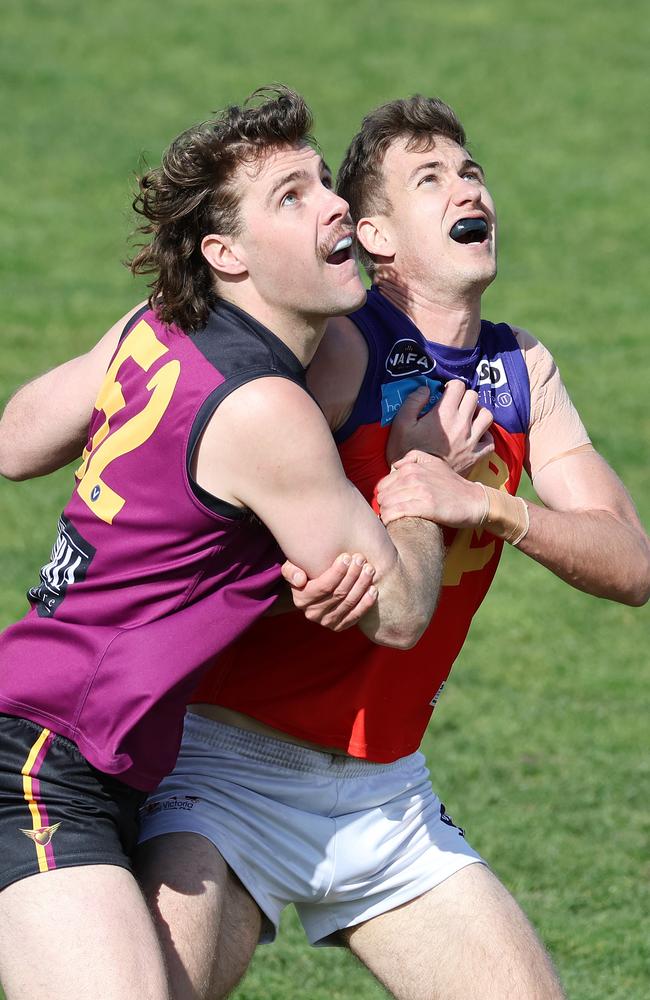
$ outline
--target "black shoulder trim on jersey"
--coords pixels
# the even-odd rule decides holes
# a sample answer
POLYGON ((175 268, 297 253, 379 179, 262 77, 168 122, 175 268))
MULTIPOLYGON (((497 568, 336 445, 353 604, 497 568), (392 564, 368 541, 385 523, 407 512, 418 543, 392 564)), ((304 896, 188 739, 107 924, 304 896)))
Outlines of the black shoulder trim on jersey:
POLYGON ((126 323, 120 335, 119 341, 120 345, 122 341, 127 334, 137 323, 144 314, 150 307, 146 302, 126 323))
POLYGON ((230 303, 220 300, 210 312, 207 325, 192 335, 193 343, 204 356, 226 379, 240 371, 261 367, 279 374, 286 373, 300 384, 304 384, 305 370, 296 356, 285 343, 270 330, 247 313, 230 303))
MULTIPOLYGON (((193 455, 201 435, 220 403, 235 390, 247 383, 263 377, 287 378, 291 381, 297 381, 288 373, 272 369, 260 368, 240 372, 227 379, 209 394, 198 411, 193 423, 188 442, 186 461, 188 479, 194 494, 208 509, 217 514, 235 519, 249 518, 255 514, 247 508, 235 506, 209 493, 196 482, 191 471, 193 455)), ((297 382, 302 389, 304 386, 297 382)))
POLYGON ((365 341, 368 351, 368 358, 366 368, 358 393, 348 417, 344 422, 333 434, 334 440, 337 445, 342 444, 359 426, 358 414, 359 408, 376 374, 378 359, 377 346, 372 326, 366 319, 367 307, 363 305, 360 310, 348 315, 348 319, 353 323, 365 341))

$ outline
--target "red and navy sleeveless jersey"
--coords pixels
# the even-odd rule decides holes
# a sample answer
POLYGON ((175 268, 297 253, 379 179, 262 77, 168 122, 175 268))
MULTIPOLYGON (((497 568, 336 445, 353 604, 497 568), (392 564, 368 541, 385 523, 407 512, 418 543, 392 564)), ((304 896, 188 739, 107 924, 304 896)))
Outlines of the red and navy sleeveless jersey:
POLYGON ((127 326, 98 397, 76 486, 61 517, 55 545, 39 582, 28 594, 33 609, 0 637, 0 712, 26 717, 74 741, 91 764, 141 789, 153 788, 173 766, 179 745, 185 704, 206 665, 268 608, 276 597, 281 553, 271 535, 249 511, 234 508, 205 493, 191 478, 191 459, 196 443, 218 404, 238 386, 262 376, 281 376, 304 385, 304 370, 292 352, 269 331, 236 307, 221 302, 211 313, 206 327, 191 337, 161 323, 151 310, 142 311, 127 326))
MULTIPOLYGON (((204 678, 192 700, 218 704, 246 714, 298 738, 339 748, 351 754, 380 762, 392 761, 417 749, 437 698, 466 637, 472 618, 486 594, 497 567, 503 542, 483 529, 446 531, 447 552, 442 593, 437 610, 423 637, 412 650, 398 651, 373 644, 356 628, 337 635, 296 615, 262 619, 220 657, 213 671, 204 678)), ((351 317, 367 341, 369 360, 362 386, 350 417, 336 435, 345 472, 370 503, 377 482, 389 471, 385 460, 387 402, 392 406, 423 378, 444 382, 459 377, 478 391, 481 404, 492 411, 495 453, 472 470, 472 478, 515 494, 522 470, 530 410, 529 380, 524 359, 509 325, 483 322, 475 349, 456 349, 428 342, 409 319, 373 288, 364 307, 351 317)))

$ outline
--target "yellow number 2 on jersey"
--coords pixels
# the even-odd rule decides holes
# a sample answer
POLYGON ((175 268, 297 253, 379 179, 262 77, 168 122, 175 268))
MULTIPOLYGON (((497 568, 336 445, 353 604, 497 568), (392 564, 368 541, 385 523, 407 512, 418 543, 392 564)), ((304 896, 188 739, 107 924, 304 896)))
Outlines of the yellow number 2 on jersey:
POLYGON ((126 500, 107 485, 101 477, 111 462, 141 446, 153 434, 168 406, 180 374, 180 361, 171 360, 154 374, 145 387, 152 393, 144 408, 135 414, 116 430, 111 432, 110 421, 126 404, 117 376, 122 363, 129 357, 145 372, 169 350, 157 339, 153 330, 145 321, 140 321, 124 339, 107 373, 95 405, 96 409, 103 412, 105 419, 84 451, 82 464, 75 474, 78 480, 78 494, 98 518, 110 524, 123 507, 126 500))

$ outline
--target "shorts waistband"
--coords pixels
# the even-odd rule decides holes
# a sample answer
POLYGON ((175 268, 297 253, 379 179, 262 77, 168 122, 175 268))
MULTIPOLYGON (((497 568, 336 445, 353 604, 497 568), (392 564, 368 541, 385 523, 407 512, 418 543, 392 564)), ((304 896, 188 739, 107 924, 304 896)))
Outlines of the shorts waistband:
POLYGON ((236 753, 247 758, 288 768, 297 771, 325 774, 339 778, 353 778, 398 771, 408 767, 421 755, 417 752, 389 763, 379 763, 346 755, 323 752, 278 739, 271 736, 243 729, 188 712, 185 717, 184 728, 185 734, 205 745, 236 753))

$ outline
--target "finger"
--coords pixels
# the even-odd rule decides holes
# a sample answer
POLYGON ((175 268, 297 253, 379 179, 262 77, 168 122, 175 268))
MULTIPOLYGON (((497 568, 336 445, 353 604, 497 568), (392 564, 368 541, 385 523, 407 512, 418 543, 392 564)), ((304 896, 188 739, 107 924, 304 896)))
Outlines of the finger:
POLYGON ((439 404, 439 408, 446 410, 457 410, 467 390, 466 384, 461 379, 454 379, 449 381, 445 384, 442 398, 439 404))
POLYGON ((486 408, 479 406, 472 422, 470 437, 475 441, 479 441, 484 435, 493 422, 494 418, 492 413, 486 408))
POLYGON ((304 587, 308 580, 306 573, 299 567, 294 564, 289 560, 286 560, 281 568, 282 575, 284 579, 291 587, 296 588, 304 587))
POLYGON ((364 561, 364 564, 357 578, 346 593, 336 597, 335 601, 322 602, 308 609, 306 615, 311 621, 315 621, 331 629, 344 620, 348 620, 351 625, 364 614, 367 607, 365 601, 363 608, 358 609, 359 605, 373 587, 374 568, 364 561))
POLYGON ((352 611, 358 603, 373 585, 373 580, 375 573, 374 567, 367 563, 365 563, 356 580, 350 587, 348 591, 341 599, 339 603, 339 607, 342 615, 345 615, 352 611))
POLYGON ((478 401, 478 395, 476 391, 468 389, 459 404, 459 414, 466 419, 470 419, 473 417, 477 407, 478 401))
POLYGON ((426 453, 416 449, 413 449, 400 459, 393 463, 392 470, 398 470, 406 465, 413 464, 427 464, 432 461, 441 461, 436 456, 432 456, 426 453))
POLYGON ((373 606, 377 600, 378 592, 377 588, 373 584, 349 613, 339 621, 333 631, 343 631, 357 624, 373 606))
POLYGON ((381 520, 386 527, 391 523, 400 519, 413 516, 411 512, 407 512, 399 503, 386 505, 381 511, 381 520))
POLYGON ((367 564, 365 558, 362 554, 356 553, 352 557, 349 565, 345 574, 332 590, 331 596, 334 601, 338 603, 347 598, 361 576, 365 569, 367 564))
MULTIPOLYGON (((332 596, 333 592, 341 583, 345 577, 352 562, 351 557, 346 553, 342 553, 330 567, 317 577, 309 580, 304 572, 288 561, 283 565, 283 575, 294 589, 302 589, 304 598, 310 603, 332 596), (292 578, 288 578, 284 572, 284 568, 287 564, 305 578, 302 584, 294 583, 292 578)), ((296 575, 294 571, 293 575, 294 579, 296 575)))
POLYGON ((493 437, 488 431, 477 443, 474 449, 474 465, 480 460, 489 456, 494 453, 495 447, 493 437))
POLYGON ((412 424, 416 423, 421 411, 429 401, 430 397, 430 392, 427 386, 421 386, 410 393, 402 403, 400 408, 394 419, 393 424, 412 424))

